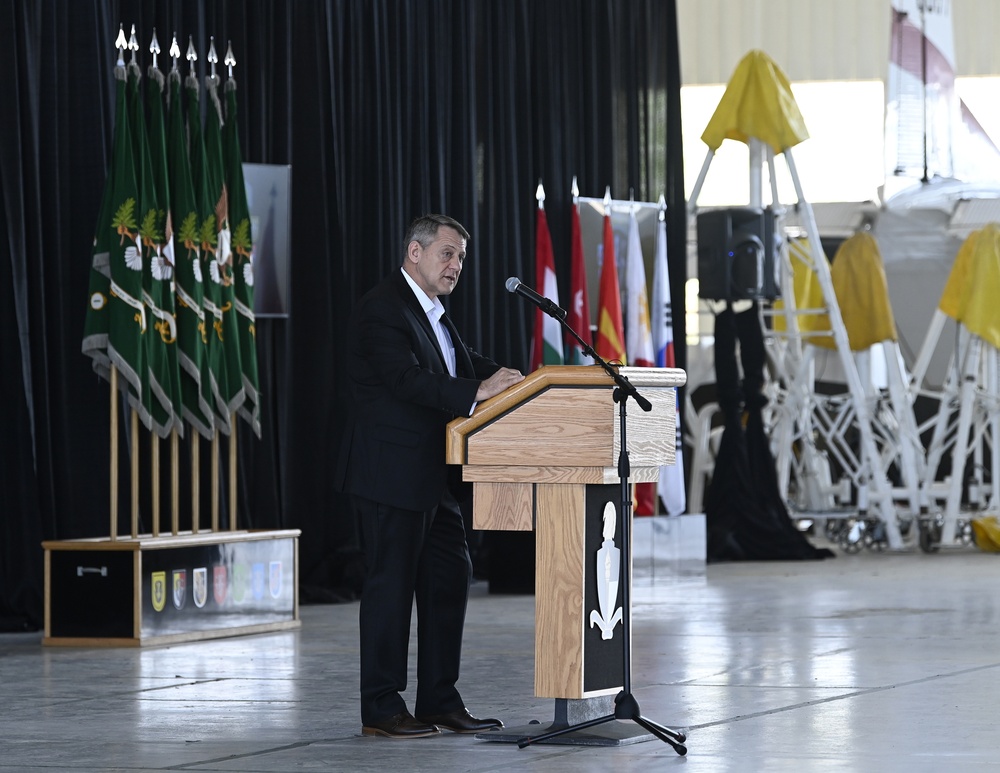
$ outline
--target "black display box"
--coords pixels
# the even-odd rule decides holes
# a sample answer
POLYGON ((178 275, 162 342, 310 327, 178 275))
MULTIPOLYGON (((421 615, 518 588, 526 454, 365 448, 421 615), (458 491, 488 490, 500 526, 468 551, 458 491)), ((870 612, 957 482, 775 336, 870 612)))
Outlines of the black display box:
POLYGON ((108 539, 102 538, 44 542, 45 560, 45 645, 86 646, 142 646, 274 631, 298 627, 298 530, 182 533, 168 536, 108 539))

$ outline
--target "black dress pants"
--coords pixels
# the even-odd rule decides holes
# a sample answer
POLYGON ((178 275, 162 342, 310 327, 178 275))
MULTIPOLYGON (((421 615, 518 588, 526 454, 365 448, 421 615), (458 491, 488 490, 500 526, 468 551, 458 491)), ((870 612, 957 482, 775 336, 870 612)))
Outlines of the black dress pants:
POLYGON ((413 713, 417 716, 441 714, 465 707, 456 685, 459 676, 463 630, 472 571, 463 518, 457 502, 448 493, 436 508, 425 512, 398 509, 357 496, 353 498, 360 519, 366 564, 366 575, 360 603, 361 697, 362 724, 382 720, 407 709, 401 693, 407 688, 408 649, 413 603, 417 604, 417 690, 413 713))

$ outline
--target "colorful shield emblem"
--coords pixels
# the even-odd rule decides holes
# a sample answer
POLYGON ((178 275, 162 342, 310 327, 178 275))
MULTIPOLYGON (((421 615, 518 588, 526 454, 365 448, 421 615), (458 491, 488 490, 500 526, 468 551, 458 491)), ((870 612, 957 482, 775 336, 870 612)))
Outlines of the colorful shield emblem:
POLYGON ((243 602, 247 594, 249 583, 249 571, 247 565, 236 563, 233 568, 233 585, 232 590, 233 596, 233 600, 238 604, 243 602))
POLYGON ((172 587, 173 591, 172 596, 175 609, 180 610, 184 608, 187 598, 187 573, 186 568, 172 571, 172 587))
POLYGON ((213 569, 213 596, 215 603, 219 606, 223 606, 226 601, 228 586, 227 570, 225 566, 215 566, 213 569))
POLYGON ((266 580, 265 567, 263 563, 253 563, 251 573, 251 589, 254 600, 262 600, 265 594, 266 580))
POLYGON ((208 596, 207 579, 207 568, 194 568, 192 577, 193 583, 193 587, 192 591, 194 604, 199 609, 204 607, 207 601, 208 596))
POLYGON ((151 600, 154 611, 159 612, 163 611, 166 601, 167 594, 166 587, 166 571, 157 571, 151 573, 151 600))
POLYGON ((279 559, 278 561, 271 561, 269 565, 269 592, 271 597, 275 599, 280 597, 282 589, 282 563, 279 559))

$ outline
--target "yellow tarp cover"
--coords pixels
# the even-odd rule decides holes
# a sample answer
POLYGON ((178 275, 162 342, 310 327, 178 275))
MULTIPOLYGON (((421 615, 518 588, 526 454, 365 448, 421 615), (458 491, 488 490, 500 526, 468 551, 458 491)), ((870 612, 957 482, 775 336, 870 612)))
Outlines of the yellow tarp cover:
POLYGON ((993 223, 969 235, 958 252, 939 304, 940 310, 995 348, 1000 348, 1000 225, 993 223))
POLYGON ((768 144, 776 154, 801 142, 809 137, 804 121, 793 96, 786 76, 770 57, 758 50, 751 50, 738 64, 716 109, 701 138, 715 152, 726 138, 746 143, 752 137, 768 144))
MULTIPOLYGON (((817 309, 825 307, 821 286, 815 273, 807 263, 799 259, 793 259, 791 263, 795 308, 799 310, 817 309)), ((797 322, 799 331, 804 334, 831 331, 828 315, 824 314, 804 314, 798 317, 797 322)), ((789 249, 792 254, 797 252, 807 256, 809 248, 808 239, 798 238, 790 241, 789 249)), ((774 328, 779 331, 787 331, 784 315, 776 314, 774 318, 774 328)), ((809 336, 805 342, 816 344, 823 340, 823 336, 809 336)), ((784 303, 780 298, 773 303, 775 310, 785 309, 784 303)), ((829 346, 833 347, 832 337, 829 346)))
POLYGON ((1000 527, 995 516, 982 516, 984 517, 972 518, 971 523, 976 545, 981 549, 988 552, 1000 552, 1000 527))
POLYGON ((852 351, 863 351, 880 342, 889 340, 896 341, 898 337, 890 302, 882 259, 876 240, 869 232, 859 232, 844 241, 837 250, 831 268, 831 278, 852 351))
MULTIPOLYGON (((845 240, 839 247, 831 266, 831 280, 852 351, 862 351, 879 342, 898 339, 890 303, 882 260, 876 240, 867 232, 860 232, 845 240)), ((812 269, 802 261, 792 261, 794 268, 793 280, 797 309, 813 309, 825 306, 819 281, 812 269)), ((803 333, 831 331, 828 314, 812 314, 799 317, 799 328, 803 333)), ((808 343, 830 349, 836 349, 835 339, 831 336, 809 336, 808 343)), ((784 330, 783 320, 777 316, 775 327, 784 330)), ((800 249, 807 250, 809 245, 803 240, 800 249)))

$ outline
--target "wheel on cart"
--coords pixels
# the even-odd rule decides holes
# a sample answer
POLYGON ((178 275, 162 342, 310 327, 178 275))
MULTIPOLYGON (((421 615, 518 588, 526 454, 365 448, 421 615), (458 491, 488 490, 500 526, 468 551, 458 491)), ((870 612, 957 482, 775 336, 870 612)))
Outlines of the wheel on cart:
POLYGON ((937 552, 940 547, 941 532, 942 526, 939 522, 935 521, 921 520, 919 524, 919 533, 918 540, 921 550, 926 553, 930 553, 937 552))
POLYGON ((853 554, 859 552, 865 545, 865 540, 867 528, 865 520, 853 518, 849 518, 844 521, 842 530, 839 536, 839 545, 846 553, 853 554))

